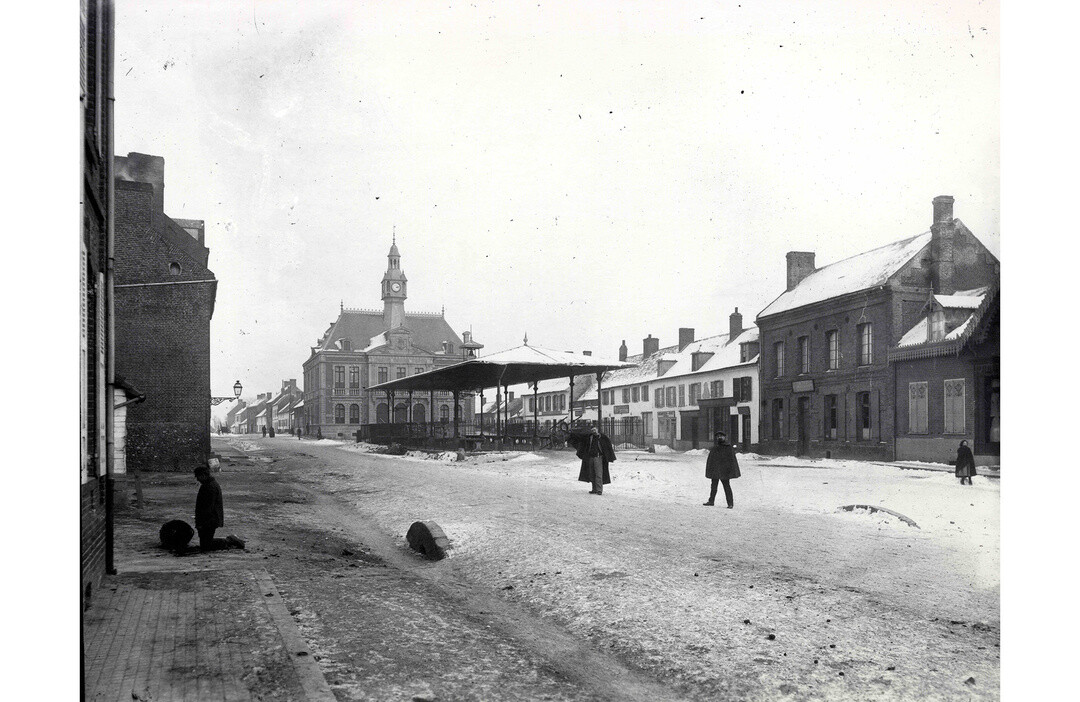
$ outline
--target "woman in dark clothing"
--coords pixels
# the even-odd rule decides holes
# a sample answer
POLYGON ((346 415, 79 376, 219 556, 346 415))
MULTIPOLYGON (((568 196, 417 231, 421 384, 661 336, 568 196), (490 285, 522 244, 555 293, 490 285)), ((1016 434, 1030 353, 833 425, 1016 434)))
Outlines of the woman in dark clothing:
POLYGON ((965 480, 968 485, 972 484, 972 476, 977 475, 974 459, 972 452, 968 446, 966 440, 962 440, 957 451, 957 456, 955 464, 955 474, 960 480, 960 484, 965 484, 965 480))
POLYGON ((741 476, 733 446, 726 441, 726 434, 722 432, 715 432, 716 443, 710 450, 707 460, 706 469, 706 477, 711 479, 711 486, 709 499, 704 505, 713 507, 719 483, 722 482, 728 509, 733 508, 733 495, 729 481, 741 476))

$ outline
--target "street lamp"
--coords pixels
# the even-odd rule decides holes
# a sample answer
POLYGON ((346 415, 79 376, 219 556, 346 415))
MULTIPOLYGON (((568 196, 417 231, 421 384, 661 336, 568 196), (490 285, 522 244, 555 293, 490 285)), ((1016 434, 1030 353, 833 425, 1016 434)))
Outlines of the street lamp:
POLYGON ((233 387, 234 393, 237 399, 239 399, 242 392, 243 387, 240 381, 237 380, 233 387))

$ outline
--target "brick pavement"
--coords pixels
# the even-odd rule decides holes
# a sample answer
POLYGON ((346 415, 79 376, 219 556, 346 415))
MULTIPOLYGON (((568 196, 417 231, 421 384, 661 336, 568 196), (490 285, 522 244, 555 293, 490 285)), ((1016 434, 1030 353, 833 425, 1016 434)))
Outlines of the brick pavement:
POLYGON ((264 570, 235 568, 226 570, 158 571, 127 572, 106 578, 85 617, 85 691, 87 700, 159 702, 277 700, 322 702, 335 699, 317 665, 299 634, 268 574, 264 570))

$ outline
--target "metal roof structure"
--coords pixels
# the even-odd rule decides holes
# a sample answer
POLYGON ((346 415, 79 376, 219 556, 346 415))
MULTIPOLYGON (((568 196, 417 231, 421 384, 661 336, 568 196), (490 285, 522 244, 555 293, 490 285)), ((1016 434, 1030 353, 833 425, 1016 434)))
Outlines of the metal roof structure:
POLYGON ((547 349, 525 345, 479 358, 371 386, 369 390, 390 391, 426 391, 430 390, 473 391, 491 387, 502 387, 551 379, 600 373, 633 365, 628 363, 600 359, 580 353, 547 349))

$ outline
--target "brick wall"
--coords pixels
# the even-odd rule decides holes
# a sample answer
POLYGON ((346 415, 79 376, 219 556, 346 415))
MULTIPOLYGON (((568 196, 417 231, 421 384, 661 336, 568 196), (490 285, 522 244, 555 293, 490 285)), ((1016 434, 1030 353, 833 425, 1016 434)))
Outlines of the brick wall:
POLYGON ((130 407, 126 417, 128 462, 132 469, 151 470, 188 470, 207 460, 210 449, 210 336, 209 329, 212 301, 212 286, 209 282, 192 284, 120 288, 116 289, 116 352, 117 372, 147 396, 145 401, 130 407))
POLYGON ((80 601, 85 609, 104 576, 105 565, 105 507, 102 496, 105 480, 91 479, 81 485, 80 495, 81 525, 81 569, 80 601))

